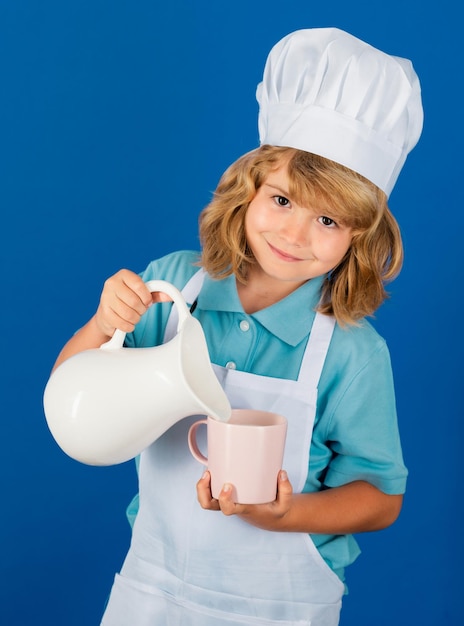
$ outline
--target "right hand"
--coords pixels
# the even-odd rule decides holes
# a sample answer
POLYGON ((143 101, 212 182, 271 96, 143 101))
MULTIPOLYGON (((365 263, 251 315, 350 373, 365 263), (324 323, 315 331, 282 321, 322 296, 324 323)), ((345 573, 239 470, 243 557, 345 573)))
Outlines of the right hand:
POLYGON ((127 269, 122 269, 105 281, 97 311, 94 318, 99 329, 105 336, 112 337, 116 328, 127 333, 132 332, 142 316, 154 302, 169 301, 170 297, 164 293, 156 292, 151 293, 139 275, 127 269))

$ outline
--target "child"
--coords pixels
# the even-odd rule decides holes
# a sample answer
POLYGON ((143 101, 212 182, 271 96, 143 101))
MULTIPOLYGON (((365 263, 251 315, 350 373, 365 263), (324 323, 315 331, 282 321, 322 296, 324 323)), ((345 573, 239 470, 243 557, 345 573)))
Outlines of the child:
POLYGON ((397 425, 391 367, 386 344, 366 320, 386 298, 385 283, 397 276, 403 259, 399 229, 386 203, 406 156, 420 137, 422 118, 419 82, 409 61, 386 55, 339 29, 300 30, 284 38, 271 50, 258 91, 261 147, 243 156, 224 173, 210 204, 199 217, 202 252, 176 252, 151 263, 141 276, 123 269, 105 282, 96 314, 65 346, 56 364, 75 353, 105 343, 117 327, 127 333, 126 346, 152 346, 171 338, 165 331, 171 308, 162 294, 151 294, 143 283, 154 278, 167 280, 179 288, 203 326, 214 368, 233 407, 271 410, 285 415, 289 423, 285 458, 274 503, 252 506, 235 503, 226 484, 217 500, 211 497, 209 473, 188 453, 187 430, 197 416, 182 419, 141 454, 138 467, 140 492, 127 512, 133 524, 132 543, 121 572, 117 575, 102 622, 103 626, 192 626, 296 624, 337 626, 344 587, 344 569, 360 554, 352 533, 382 529, 393 523, 400 512, 406 479, 397 425))

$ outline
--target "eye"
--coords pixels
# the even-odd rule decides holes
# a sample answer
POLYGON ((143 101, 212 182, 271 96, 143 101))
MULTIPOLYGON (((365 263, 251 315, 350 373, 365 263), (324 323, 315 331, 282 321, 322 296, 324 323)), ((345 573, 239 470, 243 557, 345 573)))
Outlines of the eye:
POLYGON ((274 200, 278 206, 282 207, 286 207, 289 206, 290 203, 288 199, 282 196, 276 195, 277 196, 273 196, 274 200))
POLYGON ((318 220, 323 226, 330 227, 334 227, 337 225, 335 221, 332 219, 326 216, 322 216, 318 218, 318 220))

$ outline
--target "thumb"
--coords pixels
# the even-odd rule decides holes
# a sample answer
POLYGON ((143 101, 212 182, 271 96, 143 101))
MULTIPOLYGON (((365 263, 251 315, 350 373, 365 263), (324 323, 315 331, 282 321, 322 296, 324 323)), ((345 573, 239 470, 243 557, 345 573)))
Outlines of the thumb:
POLYGON ((293 493, 293 489, 288 477, 286 470, 281 470, 278 475, 277 490, 277 500, 282 503, 291 499, 293 493))

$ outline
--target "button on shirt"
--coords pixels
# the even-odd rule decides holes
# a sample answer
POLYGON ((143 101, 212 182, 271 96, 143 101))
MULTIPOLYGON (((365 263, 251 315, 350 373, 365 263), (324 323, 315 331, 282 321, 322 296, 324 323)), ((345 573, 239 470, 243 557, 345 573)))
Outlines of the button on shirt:
POLYGON ((246 320, 242 320, 239 325, 241 330, 244 332, 248 331, 250 328, 250 323, 246 320))
MULTIPOLYGON (((392 373, 388 350, 384 341, 366 320, 359 325, 342 329, 336 325, 319 384, 316 418, 311 445, 310 464, 304 491, 315 491, 325 487, 334 487, 358 480, 366 480, 388 494, 404 493, 407 471, 403 462, 397 423, 392 373)), ((234 275, 217 281, 206 275, 194 314, 202 323, 212 363, 260 375, 296 380, 319 298, 323 277, 310 280, 280 302, 250 315, 245 314, 238 295, 234 275)), ((142 275, 144 280, 165 279, 181 290, 198 268, 198 253, 185 251, 171 254, 151 263, 142 275)), ((136 346, 156 345, 162 342, 165 326, 171 305, 162 303, 151 307, 131 335, 126 336, 126 344, 136 346)), ((354 560, 359 552, 355 540, 349 536, 316 535, 312 538, 324 558, 343 579, 343 567, 354 560)))
POLYGON ((200 321, 207 337, 211 360, 216 364, 227 367, 234 362, 236 369, 260 375, 281 378, 297 379, 300 365, 309 335, 309 331, 314 317, 314 304, 318 301, 322 278, 314 279, 275 305, 249 315, 244 312, 237 292, 235 277, 231 276, 219 281, 206 277, 201 291, 197 299, 195 315, 200 321))

